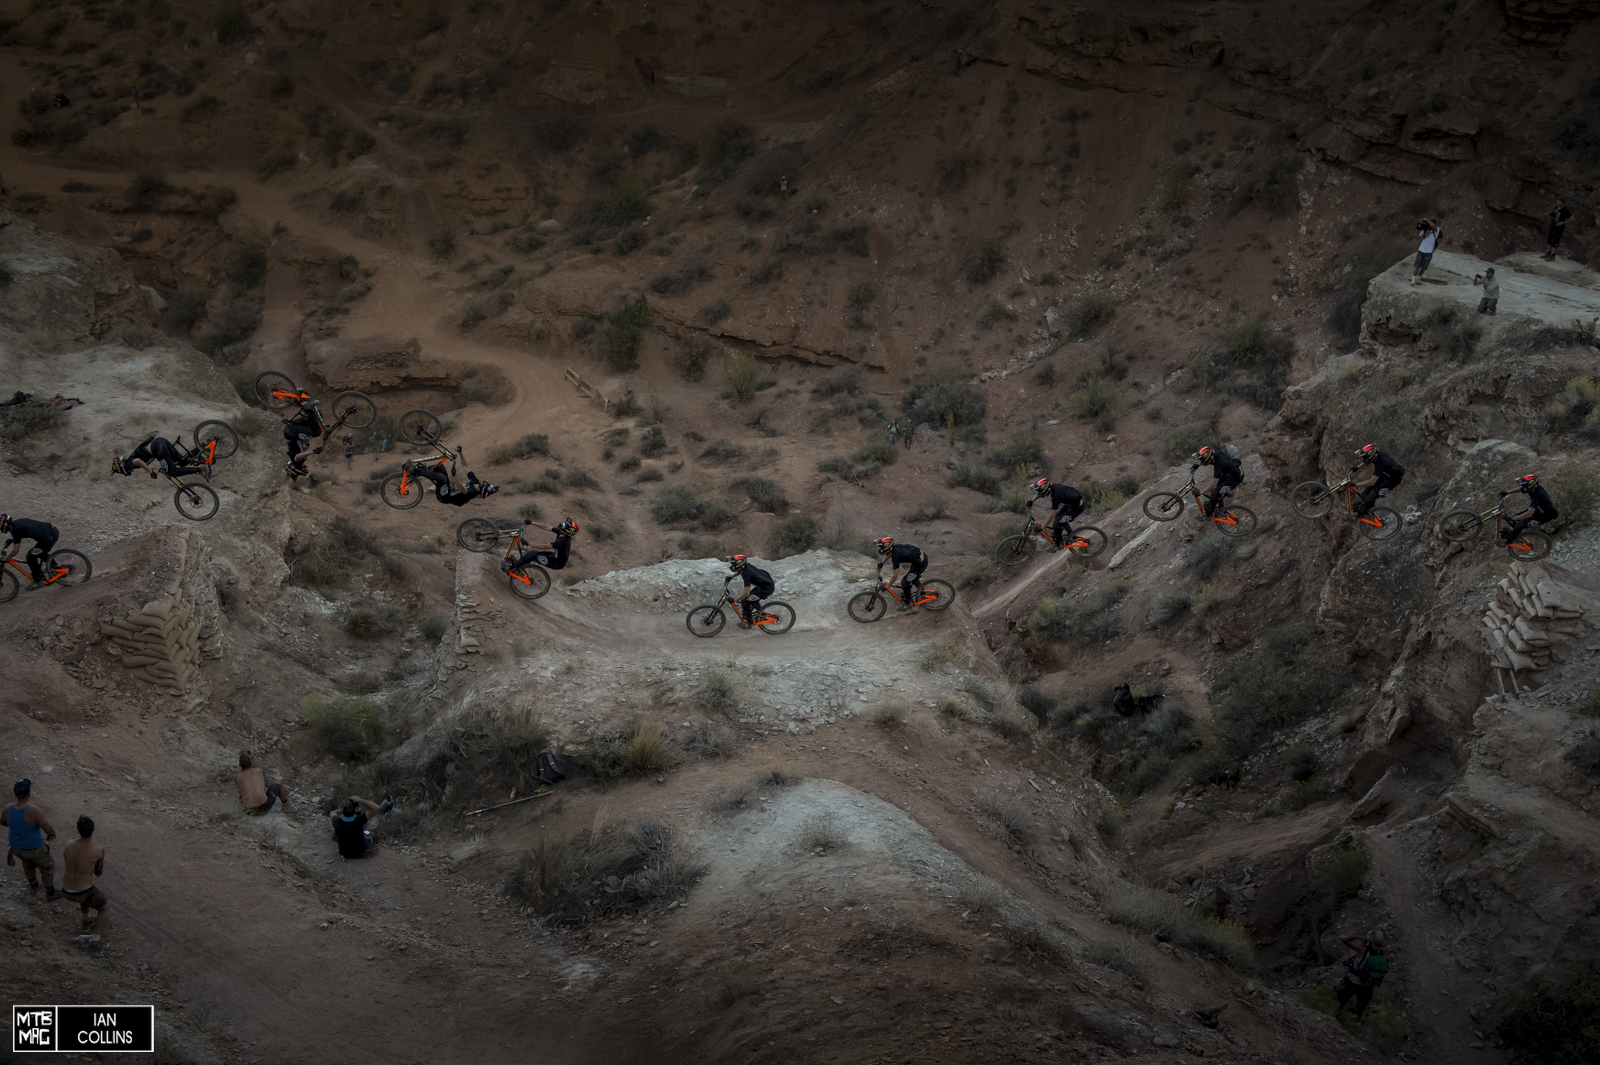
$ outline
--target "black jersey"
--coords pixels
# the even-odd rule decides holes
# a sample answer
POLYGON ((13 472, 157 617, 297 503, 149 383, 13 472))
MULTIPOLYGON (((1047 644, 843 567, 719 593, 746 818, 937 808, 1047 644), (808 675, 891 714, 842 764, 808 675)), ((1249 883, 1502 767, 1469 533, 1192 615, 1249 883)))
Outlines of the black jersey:
POLYGON ((741 570, 739 576, 741 576, 745 584, 764 595, 769 593, 775 589, 775 582, 769 573, 752 565, 746 564, 741 570))
POLYGON ((896 543, 891 548, 884 561, 890 564, 892 568, 907 566, 915 568, 925 564, 923 553, 916 545, 896 543))
POLYGON ((1240 460, 1222 451, 1215 451, 1213 455, 1213 468, 1215 477, 1223 482, 1231 481, 1235 483, 1242 480, 1242 464, 1240 460))
POLYGON ((1069 511, 1081 511, 1086 504, 1086 500, 1083 494, 1074 487, 1060 484, 1052 484, 1050 492, 1050 502, 1052 510, 1064 508, 1069 511))

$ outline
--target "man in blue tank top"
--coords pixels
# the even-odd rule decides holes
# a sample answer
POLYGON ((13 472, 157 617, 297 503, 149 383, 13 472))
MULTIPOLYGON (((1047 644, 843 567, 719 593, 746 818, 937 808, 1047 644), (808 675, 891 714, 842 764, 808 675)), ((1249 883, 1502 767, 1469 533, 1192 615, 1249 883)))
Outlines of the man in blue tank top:
POLYGON ((17 859, 21 859, 30 892, 38 892, 38 874, 42 872, 47 899, 53 899, 56 894, 53 879, 53 860, 46 841, 56 839, 56 833, 41 809, 31 802, 31 780, 24 778, 14 784, 15 801, 0 812, 0 824, 9 829, 8 865, 14 865, 17 859))

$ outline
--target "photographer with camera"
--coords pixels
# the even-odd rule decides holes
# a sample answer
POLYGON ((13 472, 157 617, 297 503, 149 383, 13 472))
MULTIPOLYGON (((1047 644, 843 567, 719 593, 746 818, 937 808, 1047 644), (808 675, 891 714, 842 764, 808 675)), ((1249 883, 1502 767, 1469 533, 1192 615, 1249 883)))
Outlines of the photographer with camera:
POLYGON ((1415 258, 1414 271, 1409 284, 1414 285, 1420 281, 1431 264, 1431 260, 1436 249, 1441 231, 1437 222, 1424 218, 1416 223, 1416 231, 1420 239, 1419 248, 1415 258))
POLYGON ((1484 294, 1480 301, 1477 309, 1479 314, 1497 315, 1497 305, 1500 294, 1500 284, 1495 276, 1495 269, 1489 266, 1483 275, 1474 275, 1473 284, 1481 286, 1484 290, 1484 294))

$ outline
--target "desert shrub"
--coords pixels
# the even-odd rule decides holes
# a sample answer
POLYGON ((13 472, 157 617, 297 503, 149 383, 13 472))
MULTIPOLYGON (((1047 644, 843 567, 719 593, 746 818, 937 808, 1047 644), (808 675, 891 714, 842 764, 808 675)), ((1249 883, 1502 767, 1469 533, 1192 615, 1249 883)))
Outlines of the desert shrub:
POLYGON ((299 159, 298 152, 290 145, 285 145, 268 152, 257 165, 256 172, 264 180, 297 166, 299 159))
POLYGON ((1014 470, 1020 467, 1026 469, 1037 465, 1044 466, 1045 456, 1042 438, 1035 430, 1018 430, 1010 434, 1005 444, 991 453, 987 459, 990 464, 1004 470, 1014 470))
POLYGON ((1212 355, 1198 371, 1202 379, 1208 378, 1213 387, 1239 394, 1261 409, 1275 409, 1280 403, 1294 353, 1294 344, 1290 334, 1273 328, 1264 313, 1238 321, 1225 332, 1222 349, 1212 355))
POLYGON ((13 406, 0 407, 0 438, 8 442, 19 441, 33 434, 48 431, 64 423, 67 413, 51 402, 30 398, 24 402, 13 406))
POLYGON ((1040 690, 1035 684, 1028 683, 1020 686, 1015 694, 1019 705, 1028 712, 1041 724, 1047 723, 1057 704, 1057 699, 1040 690))
POLYGON ((424 618, 419 622, 418 627, 422 636, 431 642, 437 642, 450 628, 452 624, 452 619, 446 615, 434 614, 424 618))
POLYGON ((1437 349, 1454 361, 1464 361, 1472 356, 1485 331, 1474 314, 1463 314, 1458 308, 1451 306, 1436 306, 1421 317, 1420 322, 1426 337, 1437 349))
POLYGON ((958 462, 947 479, 947 486, 954 488, 964 488, 993 496, 1000 496, 1003 484, 998 476, 982 468, 958 462))
POLYGON ((526 434, 518 439, 511 447, 516 458, 526 459, 535 456, 550 456, 549 438, 547 434, 526 434))
POLYGON ((442 231, 427 239, 427 246, 431 255, 436 259, 446 259, 453 255, 457 247, 455 235, 448 231, 442 231))
POLYGON ((875 462, 881 466, 891 465, 898 461, 899 449, 885 439, 874 438, 863 444, 856 453, 855 457, 858 462, 869 463, 875 462))
POLYGON ((780 279, 783 275, 783 259, 775 257, 768 260, 751 272, 750 277, 750 285, 764 285, 780 279))
POLYGON ((1004 252, 995 241, 983 241, 967 255, 962 264, 962 275, 972 286, 982 286, 993 280, 1005 262, 1004 252))
POLYGON ((1011 839, 1021 846, 1029 846, 1033 837, 1030 821, 1025 811, 993 791, 975 795, 974 805, 982 815, 1002 828, 1011 839))
POLYGON ((837 227, 828 231, 825 238, 833 245, 854 255, 865 258, 870 256, 869 227, 863 223, 851 226, 837 227))
POLYGON ((1248 188, 1250 197, 1275 215, 1281 216, 1289 214, 1299 206, 1299 174, 1303 165, 1292 153, 1285 151, 1274 156, 1251 182, 1248 188))
POLYGON ((1045 598, 1027 620, 1027 630, 1030 637, 1051 642, 1061 642, 1075 636, 1094 641, 1106 641, 1121 631, 1116 609, 1131 588, 1131 581, 1114 581, 1075 599, 1059 598, 1045 598))
POLYGON ((1088 338, 1095 335, 1115 318, 1117 307, 1116 301, 1106 296, 1091 295, 1085 297, 1072 307, 1066 318, 1066 325, 1069 336, 1078 339, 1088 338))
POLYGON ((744 493, 757 510, 772 513, 781 512, 789 506, 789 502, 782 488, 769 480, 758 478, 740 478, 731 483, 730 488, 734 491, 744 493))
POLYGON ((535 143, 547 151, 557 154, 564 154, 572 150, 588 136, 589 128, 584 118, 572 116, 560 116, 536 128, 533 135, 535 143))
POLYGON ((732 728, 718 722, 707 721, 694 725, 684 738, 683 747, 691 754, 697 757, 706 759, 730 756, 733 750, 736 737, 732 728))
POLYGON ((639 454, 644 458, 655 458, 666 452, 668 448, 664 431, 660 426, 652 426, 642 433, 636 446, 639 454))
POLYGON ((246 40, 253 31, 244 12, 242 5, 236 0, 227 0, 216 16, 214 22, 214 30, 219 44, 226 45, 246 40))
MULTIPOLYGON (((1581 774, 1591 777, 1600 777, 1600 734, 1590 732, 1579 736, 1563 757, 1571 765, 1581 774)), ((1590 701, 1591 705, 1598 701, 1592 693, 1590 701)))
POLYGON ((1113 418, 1121 397, 1121 387, 1104 377, 1097 371, 1091 371, 1081 377, 1077 386, 1067 395, 1068 403, 1078 417, 1106 422, 1113 418))
POLYGON ((1317 767, 1317 758, 1315 750, 1305 741, 1296 741, 1284 747, 1280 753, 1285 770, 1293 781, 1301 782, 1309 780, 1314 774, 1317 767))
POLYGON ((711 352, 709 345, 701 343, 691 343, 680 349, 673 359, 674 368, 682 379, 688 382, 698 382, 704 378, 705 368, 709 360, 711 352))
POLYGON ((569 838, 543 836, 520 859, 503 886, 507 896, 530 912, 559 924, 577 925, 626 917, 652 906, 683 899, 705 870, 675 849, 670 831, 658 821, 648 820, 605 834, 576 835, 569 838))
POLYGON ((708 503, 700 499, 690 487, 679 485, 666 488, 652 501, 651 508, 652 518, 660 525, 680 524, 699 520, 704 517, 710 507, 708 503))
POLYGON ((401 612, 390 603, 352 605, 345 615, 345 628, 352 635, 362 639, 373 639, 398 632, 403 620, 401 612))
POLYGON ((809 818, 801 827, 798 839, 801 849, 809 853, 821 855, 846 847, 849 843, 848 833, 837 817, 830 813, 822 813, 809 818))
POLYGON ((863 372, 859 365, 847 363, 835 367, 820 381, 812 387, 812 395, 831 397, 838 395, 852 395, 860 392, 863 372))
POLYGON ((600 344, 600 350, 608 365, 616 372, 627 372, 637 367, 639 351, 645 332, 653 322, 653 316, 646 298, 642 294, 626 303, 608 318, 607 327, 600 344))
POLYGON ((775 524, 770 539, 770 545, 774 559, 781 559, 806 552, 818 546, 822 538, 821 526, 813 516, 796 512, 785 517, 775 524))
POLYGON ((371 701, 362 697, 342 697, 329 701, 312 692, 302 700, 301 708, 321 749, 339 762, 366 761, 373 757, 381 740, 381 722, 371 701))
POLYGON ((1208 426, 1198 423, 1191 423, 1172 430, 1167 436, 1166 456, 1175 463, 1189 458, 1210 439, 1212 432, 1208 426))
POLYGON ((743 163, 757 153, 756 138, 749 128, 735 118, 729 117, 703 133, 698 143, 697 159, 702 169, 700 185, 708 190, 725 182, 734 175, 743 163))
POLYGON ((725 464, 744 457, 743 449, 726 438, 722 438, 715 441, 701 452, 700 457, 703 461, 713 464, 725 464))
POLYGON ((1322 875, 1329 885, 1342 895, 1354 895, 1359 892, 1372 860, 1370 852, 1359 845, 1336 850, 1326 861, 1322 870, 1322 875))
POLYGON ((1206 537, 1195 541, 1188 550, 1186 561, 1189 571, 1202 580, 1209 580, 1231 556, 1231 546, 1225 541, 1216 537, 1206 537))
MULTIPOLYGON (((1600 1030, 1600 972, 1591 967, 1563 983, 1541 981, 1530 991, 1515 992, 1511 997, 1511 1008, 1499 1025, 1498 1034, 1510 1050, 1517 1065, 1591 1065, 1596 1059, 1594 1050, 1600 1030)), ((1600 133, 1596 133, 1590 152, 1593 159, 1600 160, 1600 133)))
POLYGON ((1575 433, 1593 440, 1600 440, 1600 386, 1590 376, 1577 376, 1568 381, 1565 388, 1543 409, 1551 432, 1575 433))
POLYGON ((1591 465, 1573 459, 1567 461, 1557 471, 1551 482, 1561 515, 1559 521, 1562 529, 1568 531, 1583 528, 1593 522, 1595 509, 1600 505, 1600 478, 1591 465))
POLYGON ((621 759, 624 772, 633 775, 644 775, 660 772, 670 767, 670 745, 666 726, 660 718, 652 715, 644 715, 637 721, 633 734, 623 749, 621 759))
POLYGON ((870 722, 877 727, 887 730, 894 730, 902 727, 908 722, 910 714, 910 706, 905 700, 894 696, 887 696, 878 698, 868 709, 867 716, 870 722))
POLYGON ((167 181, 164 176, 153 172, 143 171, 136 174, 127 187, 125 196, 131 208, 141 211, 153 209, 167 196, 176 191, 167 181))
POLYGON ((295 551, 289 565, 291 581, 306 587, 325 587, 341 584, 354 574, 358 563, 367 558, 374 558, 390 576, 400 572, 398 563, 372 534, 345 518, 338 517, 320 534, 295 551))
POLYGON ((1234 968, 1243 970, 1251 967, 1254 959, 1254 947, 1246 930, 1239 924, 1198 915, 1188 910, 1179 899, 1164 892, 1125 883, 1108 892, 1103 901, 1108 916, 1112 921, 1154 936, 1181 948, 1208 955, 1234 968))
POLYGON ((1122 972, 1141 987, 1148 982, 1153 965, 1153 954, 1140 940, 1130 935, 1110 940, 1088 940, 1084 946, 1084 958, 1091 963, 1122 972))
POLYGON ((738 351, 730 357, 727 370, 729 384, 735 399, 742 404, 751 402, 755 395, 760 377, 760 366, 754 356, 738 351))
POLYGON ((945 519, 950 517, 947 507, 947 502, 944 497, 936 495, 930 495, 910 511, 902 515, 902 520, 910 524, 920 524, 945 519))
POLYGON ((935 166, 939 177, 938 191, 942 193, 952 193, 960 191, 966 185, 970 172, 982 165, 981 155, 971 152, 961 152, 937 160, 935 166))
POLYGON ((224 365, 230 365, 242 360, 248 352, 247 348, 234 347, 254 335, 261 323, 263 312, 261 305, 249 299, 236 299, 210 317, 210 333, 196 345, 211 355, 214 360, 224 365))
POLYGON ((701 324, 709 327, 727 319, 732 314, 732 305, 726 300, 717 300, 699 309, 697 313, 697 319, 701 324))
POLYGON ((693 690, 693 695, 697 703, 708 712, 718 714, 730 714, 736 710, 740 699, 740 674, 731 667, 719 665, 710 665, 702 672, 693 690))
POLYGON ((914 382, 901 398, 902 415, 910 424, 926 424, 940 428, 956 428, 982 424, 986 414, 986 398, 983 392, 968 382, 961 379, 959 373, 950 368, 926 376, 914 382))

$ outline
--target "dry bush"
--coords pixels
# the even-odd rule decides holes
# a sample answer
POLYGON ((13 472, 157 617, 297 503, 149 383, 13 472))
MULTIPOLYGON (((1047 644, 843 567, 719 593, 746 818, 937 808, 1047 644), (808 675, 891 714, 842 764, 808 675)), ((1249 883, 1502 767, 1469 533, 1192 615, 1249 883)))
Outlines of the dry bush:
POLYGON ((690 729, 683 741, 684 748, 690 753, 701 758, 725 757, 731 755, 736 737, 734 730, 726 725, 716 722, 703 722, 690 729))
POLYGON ((799 840, 803 849, 810 853, 823 854, 846 847, 849 843, 848 833, 833 814, 820 814, 807 820, 801 829, 799 840))
POLYGON ((535 914, 562 924, 582 924, 632 915, 654 904, 683 899, 705 869, 678 851, 668 830, 658 821, 646 820, 608 834, 580 833, 566 839, 544 837, 523 855, 503 886, 507 895, 535 914))
POLYGON ((978 793, 974 799, 974 804, 980 813, 1001 827, 1018 845, 1027 846, 1032 840, 1032 829, 1026 812, 996 793, 992 792, 978 793))
POLYGON ((633 735, 622 752, 622 762, 625 772, 640 775, 663 771, 671 766, 667 730, 663 720, 652 715, 644 715, 638 720, 633 735))
POLYGON ((1122 972, 1142 987, 1147 984, 1155 961, 1154 953, 1143 943, 1130 934, 1113 939, 1088 941, 1084 948, 1084 957, 1086 961, 1122 972))
POLYGON ((887 730, 899 729, 908 722, 910 714, 910 706, 904 699, 897 696, 885 696, 878 699, 868 708, 867 715, 870 722, 877 727, 887 730))
POLYGON ((588 736, 565 747, 566 755, 574 765, 597 778, 612 779, 626 775, 646 775, 663 772, 673 768, 676 759, 672 741, 663 722, 653 715, 642 715, 630 729, 588 736))
POLYGON ((403 620, 401 612, 391 604, 377 603, 372 605, 362 604, 351 607, 346 613, 345 627, 350 634, 361 639, 374 639, 398 632, 403 620))
POLYGON ((64 422, 67 413, 50 402, 30 398, 21 404, 0 408, 0 438, 10 442, 19 441, 35 433, 42 432, 55 428, 64 422))
POLYGON ((1019 740, 1031 735, 1036 727, 1035 718, 1015 701, 1009 700, 992 713, 991 726, 1006 740, 1019 740))
POLYGON ((758 778, 762 786, 784 787, 797 785, 803 781, 803 777, 793 766, 774 766, 765 774, 758 778))
POLYGON ((760 378, 760 365, 754 356, 739 352, 730 357, 727 369, 728 382, 734 398, 742 405, 753 401, 760 378))
POLYGON ((1208 955, 1236 969, 1248 969, 1254 964, 1254 948, 1247 931, 1239 924, 1193 914, 1173 895, 1130 883, 1123 883, 1109 892, 1103 900, 1107 914, 1112 921, 1160 938, 1176 946, 1208 955))
POLYGON ((758 777, 751 782, 729 786, 716 793, 713 797, 712 805, 713 809, 732 813, 750 808, 765 778, 758 777))
POLYGON ((919 662, 920 668, 928 672, 935 672, 947 665, 970 667, 973 661, 973 656, 969 649, 959 643, 951 641, 944 641, 929 646, 924 652, 919 662))
POLYGON ((1344 895, 1354 895, 1359 892, 1372 861, 1370 852, 1361 846, 1337 851, 1326 860, 1322 871, 1323 877, 1332 888, 1344 895))
POLYGON ((552 734, 542 716, 531 706, 504 710, 483 708, 462 714, 439 756, 458 765, 456 780, 469 782, 484 793, 503 794, 511 790, 521 795, 537 787, 537 758, 551 748, 552 734))
POLYGON ((938 710, 941 715, 955 721, 970 723, 980 719, 981 714, 974 700, 966 692, 950 692, 941 698, 938 705, 938 710))
POLYGON ((701 707, 710 713, 725 714, 733 712, 739 704, 740 676, 730 665, 712 665, 703 670, 693 691, 694 697, 701 707))
POLYGON ((309 722, 319 746, 339 762, 365 761, 374 756, 381 739, 381 722, 371 701, 361 697, 345 697, 327 701, 314 692, 302 699, 301 709, 309 722))

